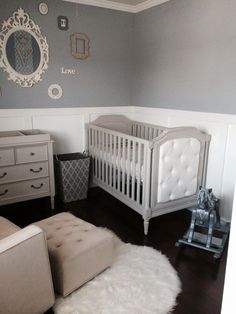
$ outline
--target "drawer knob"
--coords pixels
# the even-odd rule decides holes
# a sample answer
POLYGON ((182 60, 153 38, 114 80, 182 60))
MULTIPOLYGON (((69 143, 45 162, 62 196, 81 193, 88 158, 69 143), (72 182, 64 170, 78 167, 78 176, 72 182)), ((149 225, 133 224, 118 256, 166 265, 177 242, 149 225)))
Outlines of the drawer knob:
POLYGON ((34 152, 30 152, 30 156, 34 156, 36 154, 34 152))
POLYGON ((4 178, 7 174, 7 172, 4 172, 1 176, 0 174, 0 178, 4 178))
POLYGON ((35 170, 31 168, 30 171, 34 173, 38 173, 42 171, 44 169, 41 167, 37 170, 35 170))
POLYGON ((43 187, 43 183, 42 182, 39 186, 31 185, 31 188, 35 189, 39 189, 43 187))
POLYGON ((3 196, 7 194, 8 193, 8 189, 7 189, 2 193, 0 193, 0 196, 3 196))

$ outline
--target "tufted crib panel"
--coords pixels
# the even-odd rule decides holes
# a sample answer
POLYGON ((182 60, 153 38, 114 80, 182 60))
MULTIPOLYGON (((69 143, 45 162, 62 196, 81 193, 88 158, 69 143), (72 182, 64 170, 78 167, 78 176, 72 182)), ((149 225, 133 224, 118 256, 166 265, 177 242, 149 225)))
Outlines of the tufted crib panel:
POLYGON ((199 185, 205 185, 209 143, 210 141, 210 136, 192 127, 172 128, 168 128, 129 120, 125 117, 121 116, 103 116, 88 125, 89 135, 89 153, 92 158, 93 174, 93 182, 114 196, 142 215, 144 222, 144 231, 147 235, 149 219, 153 217, 187 207, 192 206, 196 203, 196 195, 199 185))
MULTIPOLYGON (((163 133, 160 137, 153 140, 152 143, 153 147, 152 162, 153 168, 152 177, 151 206, 155 215, 162 211, 163 208, 163 204, 170 204, 173 208, 181 206, 182 201, 184 208, 188 202, 191 207, 195 201, 195 196, 200 185, 205 185, 208 153, 210 138, 210 136, 201 132, 195 128, 187 127, 184 128, 173 128, 163 133)), ((164 206, 166 211, 168 209, 164 206)))

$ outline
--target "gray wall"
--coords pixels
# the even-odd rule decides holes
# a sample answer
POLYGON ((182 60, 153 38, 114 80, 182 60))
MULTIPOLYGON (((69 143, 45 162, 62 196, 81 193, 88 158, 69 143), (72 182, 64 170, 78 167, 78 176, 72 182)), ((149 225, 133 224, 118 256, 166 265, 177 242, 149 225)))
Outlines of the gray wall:
POLYGON ((49 68, 43 76, 43 81, 38 83, 31 88, 23 88, 12 81, 7 80, 8 75, 0 68, 0 86, 2 90, 2 97, 0 97, 0 109, 9 108, 79 107, 88 106, 123 106, 130 105, 131 99, 131 76, 132 54, 133 23, 134 15, 128 13, 98 8, 90 6, 78 5, 78 17, 76 14, 76 4, 60 1, 62 0, 45 0, 49 7, 49 13, 46 15, 41 15, 38 10, 38 4, 42 1, 28 0, 12 0, 8 1, 0 0, 0 24, 6 19, 11 16, 11 14, 21 6, 41 28, 43 35, 47 37, 50 50, 50 59, 49 68), (79 32, 86 33, 90 39, 91 43, 91 55, 88 59, 81 61, 72 57, 70 51, 70 35, 75 32, 79 32), (47 95, 48 86, 56 82, 61 85, 63 89, 63 97, 59 100, 53 100, 47 95), (60 14, 69 17, 69 31, 60 31, 57 27, 57 18, 60 14), (60 74, 60 67, 75 69, 80 73, 75 76, 60 74))
POLYGON ((43 76, 43 81, 30 88, 22 88, 15 83, 7 80, 7 74, 0 69, 0 85, 3 95, 0 99, 0 108, 35 108, 107 106, 148 106, 164 108, 226 113, 236 113, 236 8, 236 0, 173 0, 135 15, 127 13, 84 5, 78 5, 78 14, 76 14, 76 4, 55 0, 46 0, 49 6, 49 14, 44 16, 38 12, 39 0, 14 0, 8 1, 0 0, 0 23, 20 7, 24 8, 41 28, 42 32, 47 38, 50 48, 50 61, 49 68, 43 76), (70 53, 70 46, 69 36, 75 32, 85 32, 91 40, 91 55, 88 59, 81 61, 73 58, 70 53), (56 82, 63 87, 63 97, 59 100, 53 100, 47 95, 48 86, 56 82), (58 15, 66 15, 69 19, 69 31, 60 31, 57 27, 57 19, 58 15), (76 69, 80 73, 75 76, 60 74, 61 67, 76 69))
POLYGON ((161 5, 142 12, 135 16, 135 44, 134 49, 136 57, 135 61, 133 89, 133 105, 178 109, 225 113, 236 113, 236 0, 172 0, 161 5))

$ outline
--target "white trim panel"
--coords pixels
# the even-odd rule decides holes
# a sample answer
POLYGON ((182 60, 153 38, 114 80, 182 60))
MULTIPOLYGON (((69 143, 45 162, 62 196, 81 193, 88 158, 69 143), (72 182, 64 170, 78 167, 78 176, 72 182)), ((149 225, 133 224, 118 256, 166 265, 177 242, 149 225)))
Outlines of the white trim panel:
MULTIPOLYGON (((231 228, 229 242, 229 246, 227 260, 225 279, 223 298, 222 305, 221 314, 228 314, 235 310, 231 310, 235 307, 235 299, 234 301, 235 295, 236 273, 235 264, 236 266, 236 252, 235 248, 236 230, 236 196, 234 199, 233 214, 231 224, 231 228)), ((236 194, 236 184, 235 186, 235 196, 236 194)))
POLYGON ((133 107, 96 107, 94 108, 61 108, 39 109, 0 109, 0 131, 2 131, 32 129, 41 129, 50 133, 55 141, 54 146, 54 153, 68 153, 86 150, 87 146, 85 124, 92 121, 101 115, 120 114, 124 114, 131 118, 133 115, 133 107))
POLYGON ((93 6, 109 9, 110 9, 127 12, 132 13, 138 13, 150 8, 161 4, 171 0, 147 0, 139 4, 135 5, 130 5, 128 4, 105 0, 63 0, 63 1, 93 6))
POLYGON ((134 12, 132 13, 138 13, 153 7, 164 3, 169 1, 171 0, 148 0, 146 1, 145 1, 135 6, 134 7, 134 12))

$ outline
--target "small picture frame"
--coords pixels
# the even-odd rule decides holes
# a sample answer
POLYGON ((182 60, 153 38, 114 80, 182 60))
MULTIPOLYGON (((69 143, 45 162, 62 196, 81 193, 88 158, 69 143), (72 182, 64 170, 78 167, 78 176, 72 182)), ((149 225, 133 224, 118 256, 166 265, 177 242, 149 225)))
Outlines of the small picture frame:
POLYGON ((71 53, 74 58, 79 59, 86 59, 88 56, 89 58, 90 48, 90 41, 86 34, 80 33, 75 33, 70 36, 71 42, 71 53))
POLYGON ((65 16, 58 16, 57 20, 58 22, 58 27, 60 30, 64 30, 64 31, 68 30, 69 26, 69 21, 67 17, 65 16))

